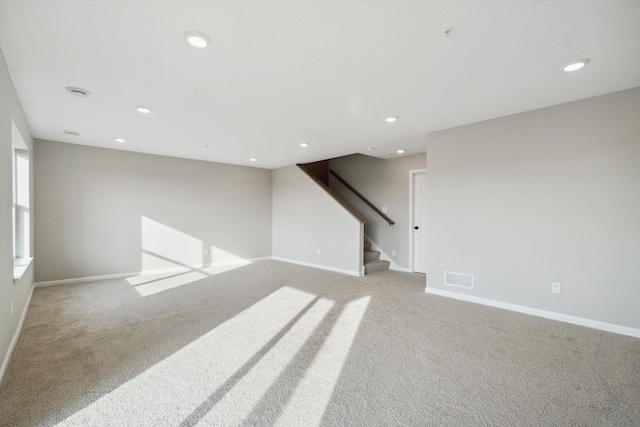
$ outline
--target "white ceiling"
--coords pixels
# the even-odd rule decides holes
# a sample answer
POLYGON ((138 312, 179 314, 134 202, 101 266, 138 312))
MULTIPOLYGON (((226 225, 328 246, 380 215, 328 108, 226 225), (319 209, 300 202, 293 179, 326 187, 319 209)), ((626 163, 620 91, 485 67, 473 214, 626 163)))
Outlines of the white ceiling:
POLYGON ((280 2, 204 1, 0 1, 0 43, 34 137, 70 143, 268 168, 319 160, 359 152, 384 158, 398 155, 394 151, 403 147, 407 155, 425 151, 428 132, 640 86, 640 1, 424 1, 284 1, 280 2), (182 36, 188 30, 204 31, 213 43, 203 50, 189 46, 182 36), (579 58, 590 58, 588 67, 573 73, 562 72, 563 66, 579 58), (93 92, 86 100, 67 94, 66 86, 77 86, 93 92), (151 107, 154 113, 144 116, 133 109, 140 104, 151 107), (384 122, 387 116, 400 116, 394 125, 384 122), (456 29, 449 38, 442 34, 447 26, 456 29), (81 132, 79 137, 65 135, 64 129, 81 132), (115 136, 128 139, 124 145, 112 141, 115 136), (305 149, 298 147, 302 141, 312 145, 305 149))

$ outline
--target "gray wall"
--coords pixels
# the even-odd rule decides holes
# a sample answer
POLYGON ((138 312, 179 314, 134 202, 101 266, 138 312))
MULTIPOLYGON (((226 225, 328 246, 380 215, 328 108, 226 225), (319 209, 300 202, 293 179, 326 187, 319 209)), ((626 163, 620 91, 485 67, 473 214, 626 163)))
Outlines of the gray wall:
MULTIPOLYGON (((30 175, 31 189, 30 193, 31 219, 31 230, 33 230, 33 208, 34 204, 33 187, 33 141, 22 109, 13 86, 2 51, 0 49, 0 365, 0 381, 3 374, 8 350, 12 340, 18 328, 19 321, 26 307, 27 301, 33 286, 33 265, 27 270, 19 281, 13 283, 13 223, 12 208, 13 204, 12 189, 12 120, 16 125, 29 149, 30 157, 30 175), (11 313, 11 305, 12 301, 14 306, 13 317, 11 313)), ((31 248, 33 248, 33 231, 31 237, 31 248)))
POLYGON ((190 266, 267 256, 271 256, 271 170, 182 159, 36 140, 35 154, 38 165, 35 176, 36 220, 36 282, 190 266))
POLYGON ((385 160, 358 154, 330 160, 330 167, 368 199, 378 208, 388 207, 387 215, 396 223, 391 227, 387 222, 331 175, 330 180, 330 188, 366 219, 365 232, 368 236, 382 252, 381 258, 392 261, 391 268, 408 269, 410 265, 409 248, 410 233, 409 198, 410 179, 409 170, 425 169, 426 165, 425 153, 422 153, 385 160), (392 250, 396 250, 396 257, 392 256, 392 250))
POLYGON ((356 275, 360 274, 362 263, 362 224, 296 166, 290 166, 273 171, 273 256, 305 264, 312 264, 356 275), (320 255, 316 252, 320 248, 320 255))
POLYGON ((437 132, 428 135, 428 222, 427 287, 462 293, 640 329, 640 110, 640 88, 437 132), (475 290, 470 291, 443 285, 444 270, 475 274, 475 290), (561 294, 550 293, 551 282, 560 282, 561 294))

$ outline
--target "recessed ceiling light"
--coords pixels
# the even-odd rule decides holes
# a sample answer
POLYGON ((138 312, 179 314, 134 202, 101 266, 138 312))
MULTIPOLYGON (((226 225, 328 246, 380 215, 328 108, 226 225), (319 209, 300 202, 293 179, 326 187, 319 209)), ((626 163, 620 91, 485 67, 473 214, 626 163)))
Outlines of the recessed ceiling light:
POLYGON ((80 135, 80 133, 75 131, 69 130, 64 130, 64 133, 69 135, 78 136, 80 135))
POLYGON ((80 97, 87 97, 91 95, 91 94, 92 93, 87 90, 81 88, 75 87, 66 87, 65 89, 70 93, 73 95, 80 97))
POLYGON ((207 46, 211 41, 208 36, 200 32, 194 31, 188 31, 183 34, 188 43, 193 46, 199 48, 203 48, 207 46))
POLYGON ((385 119, 386 122, 391 123, 395 122, 399 119, 398 118, 397 116, 391 116, 393 117, 389 117, 385 119))
POLYGON ((310 146, 310 144, 308 143, 300 143, 300 147, 301 147, 305 148, 310 146))
POLYGON ((126 139, 122 138, 114 138, 115 141, 119 143, 125 143, 126 141, 126 139))
POLYGON ((400 149, 396 151, 396 153, 401 154, 405 153, 405 150, 400 149))
POLYGON ((250 158, 249 160, 252 162, 256 162, 258 160, 255 158, 250 158))
POLYGON ((372 151, 376 149, 376 147, 374 146, 369 147, 367 149, 368 151, 372 151))
POLYGON ((150 108, 142 106, 135 107, 137 111, 143 114, 148 114, 152 112, 152 111, 150 108))
POLYGON ((567 72, 575 71, 580 69, 584 67, 589 61, 589 59, 582 59, 580 60, 575 62, 564 67, 564 71, 567 72))

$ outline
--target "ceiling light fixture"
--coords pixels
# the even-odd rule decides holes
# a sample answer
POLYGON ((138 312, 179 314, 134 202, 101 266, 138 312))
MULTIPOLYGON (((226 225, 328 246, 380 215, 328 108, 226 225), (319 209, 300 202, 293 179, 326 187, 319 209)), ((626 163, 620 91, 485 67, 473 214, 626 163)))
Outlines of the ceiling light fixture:
POLYGON ((580 60, 575 62, 568 65, 564 67, 564 71, 566 72, 570 72, 578 70, 584 67, 589 61, 589 59, 582 59, 580 60))
POLYGON ((193 46, 199 48, 203 48, 208 46, 211 41, 208 36, 200 32, 194 31, 188 31, 183 34, 188 43, 193 46))
POLYGON ((372 151, 376 149, 376 147, 374 146, 369 147, 367 149, 368 151, 372 151))
POLYGON ((87 97, 91 95, 91 94, 92 93, 87 90, 81 88, 75 87, 66 87, 65 89, 70 93, 73 95, 80 97, 87 97))
POLYGON ((301 143, 300 146, 301 147, 305 148, 310 146, 310 144, 308 143, 301 143))
POLYGON ((139 107, 135 107, 137 111, 143 114, 148 114, 152 112, 152 111, 150 108, 142 106, 137 106, 139 107))
POLYGON ((126 139, 122 138, 114 138, 115 141, 119 143, 125 143, 126 141, 126 139))
POLYGON ((401 154, 405 153, 405 150, 400 149, 396 151, 396 153, 401 154))
POLYGON ((252 162, 256 162, 258 160, 255 158, 250 158, 249 160, 252 162))
POLYGON ((389 117, 385 119, 386 122, 391 123, 395 122, 399 119, 398 118, 397 116, 391 116, 393 117, 389 117))
POLYGON ((69 130, 64 130, 63 132, 66 134, 75 136, 79 136, 80 134, 80 133, 75 131, 69 130))

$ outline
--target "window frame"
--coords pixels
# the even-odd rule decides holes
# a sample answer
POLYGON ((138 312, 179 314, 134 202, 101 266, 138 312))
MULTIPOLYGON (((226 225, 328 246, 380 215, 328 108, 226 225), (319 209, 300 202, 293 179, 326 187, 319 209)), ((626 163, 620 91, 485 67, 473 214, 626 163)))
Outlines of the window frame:
POLYGON ((30 152, 19 130, 12 120, 12 196, 13 200, 12 207, 12 225, 13 231, 12 236, 13 244, 12 248, 13 258, 13 274, 14 282, 18 281, 26 271, 33 259, 31 255, 31 166, 31 159, 30 152))

